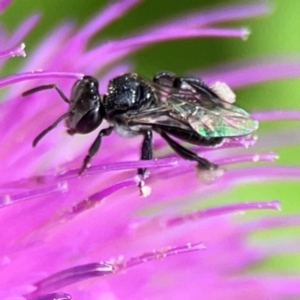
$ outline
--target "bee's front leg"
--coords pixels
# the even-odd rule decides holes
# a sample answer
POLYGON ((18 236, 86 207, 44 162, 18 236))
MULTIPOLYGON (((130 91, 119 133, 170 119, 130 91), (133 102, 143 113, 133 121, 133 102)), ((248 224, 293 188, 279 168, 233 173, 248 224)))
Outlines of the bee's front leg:
POLYGON ((92 158, 98 151, 101 145, 102 138, 103 136, 107 136, 111 134, 114 128, 113 126, 109 126, 108 128, 105 128, 100 131, 93 143, 90 147, 88 151, 88 153, 85 157, 82 165, 78 173, 80 175, 84 172, 90 162, 92 158))

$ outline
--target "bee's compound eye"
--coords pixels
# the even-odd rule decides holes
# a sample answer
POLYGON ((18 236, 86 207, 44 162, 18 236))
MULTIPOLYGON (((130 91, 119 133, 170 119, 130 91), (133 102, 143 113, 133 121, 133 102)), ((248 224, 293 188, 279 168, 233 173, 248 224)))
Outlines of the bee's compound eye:
POLYGON ((87 112, 86 113, 77 123, 76 126, 76 131, 79 133, 85 134, 91 132, 97 128, 101 123, 103 119, 103 115, 101 112, 93 110, 91 110, 87 112))

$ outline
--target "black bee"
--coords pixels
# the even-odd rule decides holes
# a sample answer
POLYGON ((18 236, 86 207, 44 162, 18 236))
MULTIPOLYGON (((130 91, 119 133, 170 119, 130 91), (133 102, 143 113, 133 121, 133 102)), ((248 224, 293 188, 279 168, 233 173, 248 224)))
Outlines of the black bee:
MULTIPOLYGON (((219 144, 226 137, 236 137, 248 135, 258 128, 258 122, 252 119, 246 111, 234 105, 224 97, 220 96, 200 80, 188 77, 181 77, 169 72, 158 72, 151 81, 143 78, 134 73, 128 73, 112 79, 109 83, 107 94, 100 96, 99 91, 99 84, 97 78, 86 76, 74 83, 69 100, 55 84, 39 86, 23 93, 23 97, 42 90, 54 88, 69 106, 68 112, 59 117, 54 123, 40 133, 33 141, 34 148, 40 140, 60 122, 65 119, 68 134, 72 135, 77 133, 86 134, 91 132, 98 128, 104 119, 109 123, 109 127, 101 129, 96 139, 90 147, 79 172, 80 175, 87 167, 92 158, 100 148, 102 137, 110 135, 114 129, 120 136, 129 137, 140 135, 144 137, 141 150, 141 160, 151 160, 153 156, 152 151, 152 131, 158 133, 170 146, 173 150, 183 158, 197 162, 197 168, 205 170, 215 170, 218 166, 199 156, 176 141, 171 136, 195 145, 213 146, 219 144)), ((138 169, 138 175, 144 176, 146 169, 138 169)))

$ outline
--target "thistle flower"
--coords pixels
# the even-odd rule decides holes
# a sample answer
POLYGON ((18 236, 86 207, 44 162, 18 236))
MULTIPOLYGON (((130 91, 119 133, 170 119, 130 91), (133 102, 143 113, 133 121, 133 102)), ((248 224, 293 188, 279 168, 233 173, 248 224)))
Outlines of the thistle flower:
MULTIPOLYGON (((265 150, 293 143, 294 133, 284 132, 285 140, 277 137, 284 131, 278 130, 259 134, 261 138, 253 151, 243 148, 254 145, 256 137, 227 140, 217 148, 194 148, 212 161, 227 168, 226 173, 209 186, 197 181, 192 163, 179 159, 157 138, 153 144, 159 160, 139 161, 136 154, 140 142, 138 138, 125 143, 118 137, 107 138, 99 154, 94 159, 92 165, 80 179, 77 174, 82 160, 95 135, 68 137, 61 125, 34 149, 30 145, 35 136, 66 110, 65 103, 59 101, 55 91, 47 91, 24 98, 20 96, 24 90, 54 80, 63 91, 69 91, 75 79, 80 78, 85 74, 100 74, 101 92, 105 93, 108 79, 132 69, 131 64, 119 62, 133 52, 152 43, 173 39, 208 36, 245 38, 248 33, 245 29, 222 27, 219 23, 261 15, 269 10, 265 4, 248 4, 218 8, 203 13, 198 12, 154 26, 132 36, 103 43, 87 48, 90 39, 105 26, 137 4, 137 0, 128 0, 112 4, 103 10, 82 28, 75 28, 70 22, 57 27, 30 55, 18 73, 0 79, 1 88, 10 85, 5 91, 1 108, 1 183, 0 212, 1 266, 0 293, 1 299, 33 299, 37 300, 72 299, 200 299, 283 299, 289 297, 299 297, 300 292, 298 272, 295 276, 269 274, 256 267, 275 254, 289 254, 291 249, 285 249, 282 238, 277 244, 272 240, 249 240, 254 232, 298 225, 299 216, 277 218, 277 212, 264 217, 257 215, 251 219, 235 214, 252 210, 279 210, 280 204, 277 199, 254 199, 250 202, 217 203, 217 197, 225 199, 225 194, 234 187, 280 179, 299 179, 300 168, 270 164, 278 155, 265 150), (153 189, 151 195, 145 199, 138 196, 135 170, 140 167, 148 167, 151 173, 146 183, 153 189), (216 202, 206 204, 213 197, 216 202), (34 71, 42 67, 44 71, 34 71)), ((209 84, 221 79, 234 88, 253 84, 253 76, 259 82, 280 77, 299 76, 300 68, 295 69, 295 62, 284 61, 271 63, 265 62, 230 66, 205 71, 201 75, 209 84)), ((10 38, 1 37, 6 46, 0 54, 2 60, 15 56, 25 56, 23 40, 36 23, 39 16, 33 15, 28 18, 10 38)), ((299 119, 299 111, 257 111, 252 114, 257 120, 299 119)), ((297 246, 290 237, 288 245, 297 246)))

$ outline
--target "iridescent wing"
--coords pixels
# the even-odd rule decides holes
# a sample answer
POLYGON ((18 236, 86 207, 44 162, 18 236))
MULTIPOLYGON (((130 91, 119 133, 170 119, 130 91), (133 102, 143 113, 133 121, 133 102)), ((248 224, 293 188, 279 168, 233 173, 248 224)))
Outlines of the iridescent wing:
POLYGON ((180 95, 171 95, 166 102, 166 104, 169 109, 171 116, 179 118, 186 121, 197 133, 204 137, 231 137, 247 135, 258 129, 258 122, 252 119, 250 115, 244 110, 234 105, 225 102, 217 101, 209 101, 212 99, 195 99, 195 96, 190 95, 184 99, 177 97, 180 95))
POLYGON ((138 112, 134 115, 130 116, 131 120, 135 119, 135 123, 139 122, 145 124, 149 124, 161 126, 173 126, 191 130, 192 129, 200 135, 207 138, 220 137, 234 137, 247 135, 258 129, 258 122, 252 119, 250 115, 246 111, 239 107, 226 102, 222 100, 206 86, 195 83, 185 82, 185 88, 175 88, 146 81, 152 86, 158 102, 157 107, 152 108, 138 112))

